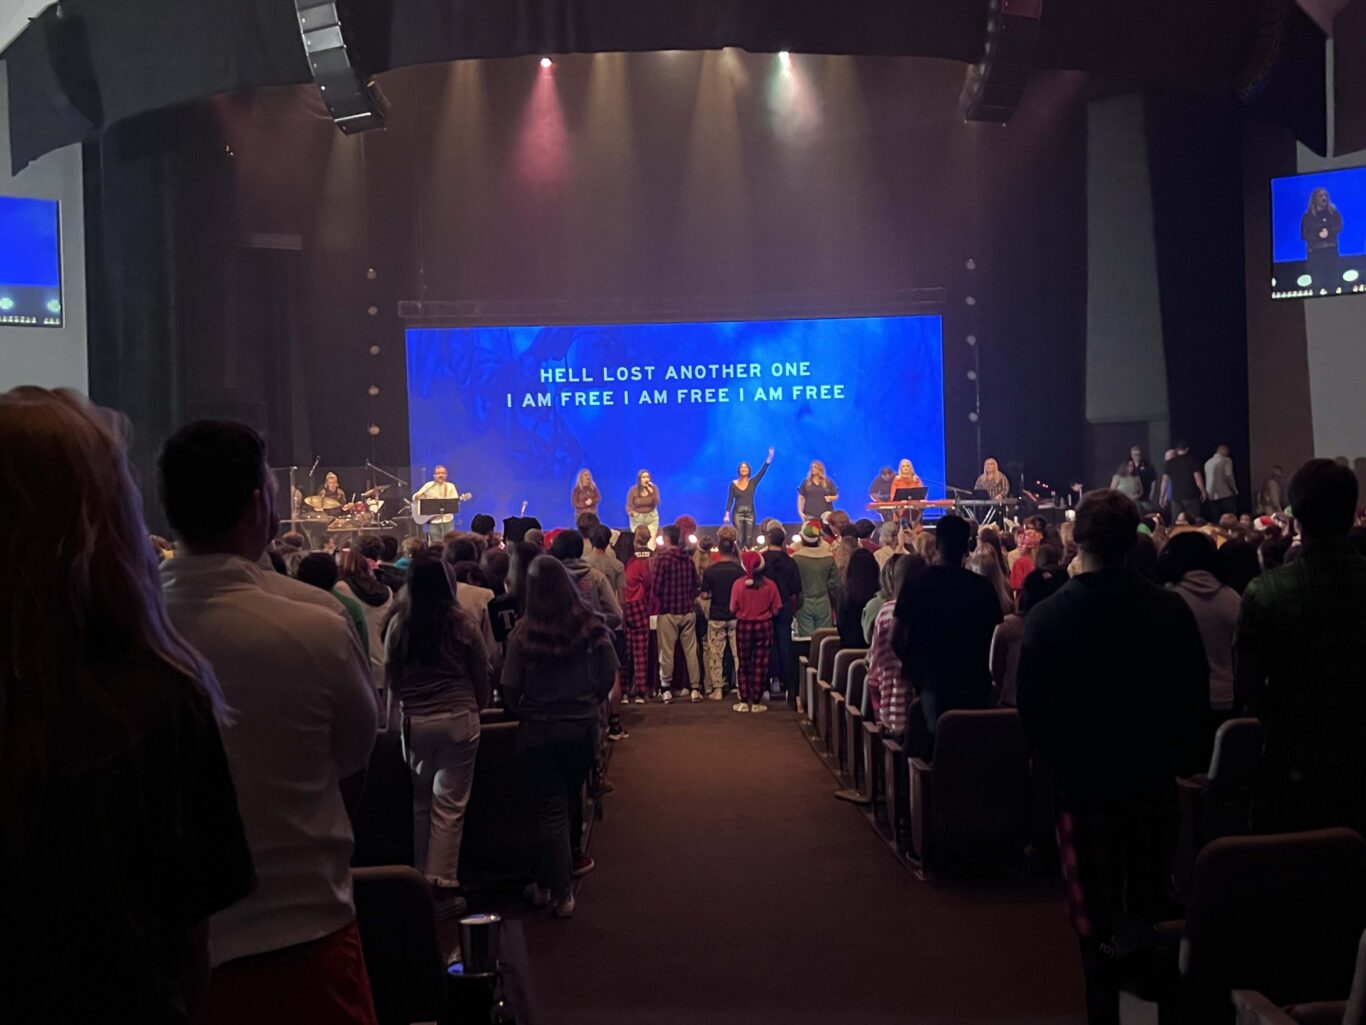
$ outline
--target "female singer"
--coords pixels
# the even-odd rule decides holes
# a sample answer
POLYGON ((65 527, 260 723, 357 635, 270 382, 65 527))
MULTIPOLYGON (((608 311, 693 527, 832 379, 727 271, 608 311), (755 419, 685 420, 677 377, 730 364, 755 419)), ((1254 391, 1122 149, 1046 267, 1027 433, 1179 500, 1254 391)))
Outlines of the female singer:
POLYGON ((641 469, 637 475, 636 483, 628 492, 626 507, 632 528, 644 525, 650 527, 652 539, 659 532, 659 488, 653 483, 649 470, 641 469))
POLYGON ((827 478, 823 462, 816 460, 811 463, 807 477, 799 487, 797 508, 800 521, 819 520, 834 507, 832 503, 839 499, 837 484, 827 478))
POLYGON ((576 483, 572 491, 572 502, 575 518, 584 513, 597 514, 601 498, 600 492, 589 470, 585 468, 579 472, 576 483))
POLYGON ((732 509, 738 537, 738 543, 741 550, 749 548, 754 538, 755 511, 754 502, 754 491, 773 461, 774 449, 770 446, 767 458, 758 474, 751 478, 750 464, 741 461, 737 469, 737 477, 730 484, 723 522, 729 524, 732 520, 732 509))
POLYGON ((1339 249, 1339 236, 1343 227, 1343 219, 1339 210, 1332 202, 1327 189, 1319 187, 1312 192, 1308 206, 1301 220, 1301 235, 1306 247, 1307 268, 1312 279, 1312 289, 1332 291, 1337 280, 1339 249))
MULTIPOLYGON (((923 482, 916 472, 910 459, 904 457, 899 463, 897 473, 891 484, 891 494, 894 501, 900 490, 923 487, 923 482)), ((902 522, 915 526, 920 525, 923 514, 921 509, 910 509, 908 514, 901 517, 902 522)))

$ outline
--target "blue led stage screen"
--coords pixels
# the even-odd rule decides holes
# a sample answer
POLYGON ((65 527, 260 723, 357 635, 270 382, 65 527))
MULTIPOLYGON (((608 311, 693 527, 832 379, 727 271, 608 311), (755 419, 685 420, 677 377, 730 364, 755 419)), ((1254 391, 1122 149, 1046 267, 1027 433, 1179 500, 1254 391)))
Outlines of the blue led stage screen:
POLYGON ((60 327, 62 323, 62 306, 58 206, 57 201, 4 196, 0 196, 0 325, 60 327))
POLYGON ((650 470, 660 490, 662 523, 687 513, 702 523, 721 522, 729 483, 742 460, 758 472, 770 446, 776 450, 774 462, 755 492, 758 519, 796 520, 796 491, 812 460, 822 459, 841 496, 836 505, 859 519, 868 501, 867 488, 881 467, 909 457, 934 496, 942 496, 945 462, 942 333, 939 316, 657 324, 411 329, 407 332, 411 459, 417 474, 444 463, 457 487, 475 494, 467 509, 501 517, 518 513, 522 503, 547 526, 572 522, 570 491, 580 469, 590 469, 602 493, 601 517, 611 525, 624 525, 626 496, 639 468, 650 470))
POLYGON ((1366 292, 1366 166, 1271 179, 1273 267, 1272 298, 1306 298, 1366 292))

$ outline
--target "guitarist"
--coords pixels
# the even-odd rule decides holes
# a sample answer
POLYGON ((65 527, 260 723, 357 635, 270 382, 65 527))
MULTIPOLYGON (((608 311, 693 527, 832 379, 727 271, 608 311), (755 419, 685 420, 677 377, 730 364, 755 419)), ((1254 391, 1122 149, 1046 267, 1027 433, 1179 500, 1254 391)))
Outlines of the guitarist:
MULTIPOLYGON (((433 472, 433 479, 422 486, 413 497, 414 501, 421 499, 464 499, 469 496, 461 496, 455 486, 447 480, 447 468, 443 465, 437 465, 433 472)), ((429 535, 440 536, 450 529, 454 518, 451 514, 443 514, 432 517, 426 524, 429 535)))

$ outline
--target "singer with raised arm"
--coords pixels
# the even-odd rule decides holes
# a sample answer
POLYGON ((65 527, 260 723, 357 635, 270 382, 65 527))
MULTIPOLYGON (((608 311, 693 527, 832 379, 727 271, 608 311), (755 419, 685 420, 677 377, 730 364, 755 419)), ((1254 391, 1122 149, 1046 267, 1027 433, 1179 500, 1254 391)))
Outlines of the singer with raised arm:
POLYGON ((443 465, 437 465, 433 471, 433 479, 427 482, 413 495, 414 509, 414 522, 426 526, 428 534, 439 535, 449 529, 454 520, 453 513, 439 513, 429 517, 421 513, 417 503, 425 499, 457 499, 462 498, 457 488, 447 478, 447 468, 443 465))
POLYGON ((750 464, 742 461, 737 468, 737 476, 730 484, 723 522, 729 524, 733 518, 741 550, 749 548, 754 539, 755 511, 754 492, 774 459, 774 449, 770 447, 765 461, 757 475, 751 476, 750 464))

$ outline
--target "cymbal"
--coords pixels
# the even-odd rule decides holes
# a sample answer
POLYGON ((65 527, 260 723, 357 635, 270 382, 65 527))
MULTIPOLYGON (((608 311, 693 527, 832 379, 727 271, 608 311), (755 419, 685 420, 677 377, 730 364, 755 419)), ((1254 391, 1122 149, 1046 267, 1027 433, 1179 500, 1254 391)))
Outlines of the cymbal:
POLYGON ((361 493, 361 497, 367 498, 376 497, 392 486, 388 484, 379 484, 361 493))
POLYGON ((333 511, 341 509, 341 503, 336 499, 320 495, 308 496, 304 499, 304 503, 311 508, 320 511, 333 511))

